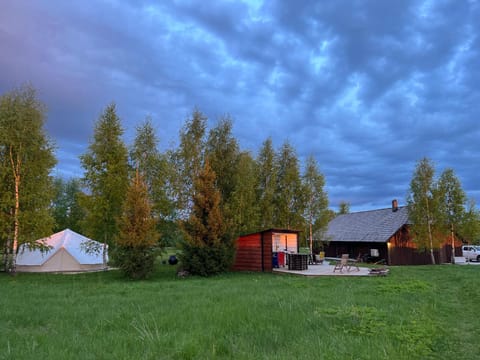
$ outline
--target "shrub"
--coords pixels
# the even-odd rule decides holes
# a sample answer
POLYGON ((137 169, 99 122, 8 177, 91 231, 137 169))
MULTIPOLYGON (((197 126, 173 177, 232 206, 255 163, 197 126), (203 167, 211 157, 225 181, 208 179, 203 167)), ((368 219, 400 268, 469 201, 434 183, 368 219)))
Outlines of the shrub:
POLYGON ((208 276, 218 274, 229 270, 232 264, 234 255, 234 247, 227 244, 220 244, 212 246, 197 246, 185 243, 183 247, 183 251, 180 257, 184 270, 186 270, 190 273, 202 276, 208 276))
POLYGON ((157 255, 157 251, 151 247, 122 246, 118 246, 115 251, 115 259, 120 269, 124 274, 126 276, 134 280, 146 279, 153 271, 154 267, 154 263, 157 255))

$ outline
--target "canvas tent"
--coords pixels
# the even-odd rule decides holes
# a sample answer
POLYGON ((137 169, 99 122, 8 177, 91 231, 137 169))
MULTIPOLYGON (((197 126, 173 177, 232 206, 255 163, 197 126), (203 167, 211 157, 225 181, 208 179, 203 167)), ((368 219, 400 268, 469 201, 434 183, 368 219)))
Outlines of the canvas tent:
POLYGON ((17 266, 16 268, 18 272, 77 272, 96 271, 104 268, 103 259, 103 244, 90 239, 69 229, 62 231, 45 238, 37 240, 37 243, 41 244, 49 248, 48 252, 39 248, 32 249, 25 245, 20 247, 17 259, 17 266), (99 250, 95 252, 87 251, 87 245, 90 249, 95 248, 99 250))

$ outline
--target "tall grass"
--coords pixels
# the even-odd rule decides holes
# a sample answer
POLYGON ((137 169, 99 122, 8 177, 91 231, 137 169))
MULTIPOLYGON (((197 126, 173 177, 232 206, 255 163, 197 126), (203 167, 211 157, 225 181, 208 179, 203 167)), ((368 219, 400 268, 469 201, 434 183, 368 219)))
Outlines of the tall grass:
POLYGON ((480 267, 458 266, 399 267, 391 269, 390 276, 375 278, 351 277, 323 277, 311 278, 283 275, 251 273, 232 273, 212 278, 176 278, 174 267, 160 264, 154 277, 146 281, 136 282, 124 280, 117 271, 74 275, 34 274, 18 274, 15 278, 0 273, 0 359, 292 359, 470 359, 477 358, 480 330, 476 309, 480 294, 480 267))

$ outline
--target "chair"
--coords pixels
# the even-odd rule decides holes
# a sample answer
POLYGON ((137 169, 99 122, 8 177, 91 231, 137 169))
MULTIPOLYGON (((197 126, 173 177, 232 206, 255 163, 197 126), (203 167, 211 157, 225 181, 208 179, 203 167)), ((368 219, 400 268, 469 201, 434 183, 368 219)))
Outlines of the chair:
POLYGON ((349 255, 347 254, 342 254, 342 256, 340 260, 336 263, 333 271, 334 273, 337 269, 338 270, 342 273, 343 272, 343 268, 347 267, 349 255))

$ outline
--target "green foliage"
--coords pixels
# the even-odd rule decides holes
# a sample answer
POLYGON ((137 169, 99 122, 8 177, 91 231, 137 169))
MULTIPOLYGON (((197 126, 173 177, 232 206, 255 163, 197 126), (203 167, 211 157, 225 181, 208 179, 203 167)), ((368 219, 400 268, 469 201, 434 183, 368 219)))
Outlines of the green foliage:
POLYGON ((430 250, 433 265, 435 261, 433 250, 439 248, 445 239, 442 235, 444 232, 444 221, 441 209, 441 194, 438 189, 435 179, 435 170, 434 165, 428 158, 422 158, 417 164, 410 185, 407 201, 409 212, 409 218, 412 223, 412 232, 413 238, 419 249, 426 249, 430 250))
POLYGON ((239 157, 239 146, 232 134, 232 120, 228 116, 221 119, 217 125, 210 130, 206 146, 206 152, 210 165, 216 176, 216 187, 219 189, 222 201, 221 202, 222 209, 225 211, 231 202, 231 198, 237 186, 236 182, 238 179, 236 176, 239 157))
POLYGON ((152 216, 149 201, 147 186, 137 171, 136 175, 128 189, 119 222, 119 233, 116 239, 117 248, 114 252, 116 263, 126 276, 135 279, 145 279, 153 270, 154 261, 159 237, 156 231, 156 221, 152 216))
POLYGON ((180 143, 179 148, 169 154, 170 165, 173 169, 170 180, 172 197, 174 199, 178 217, 183 220, 189 216, 192 204, 191 203, 194 192, 194 183, 200 172, 204 161, 205 151, 205 141, 206 123, 207 119, 199 110, 195 109, 191 118, 187 120, 180 132, 180 143))
MULTIPOLYGON (((465 240, 475 241, 480 234, 480 217, 473 202, 467 203, 467 198, 459 180, 452 169, 446 169, 437 180, 435 176, 435 171, 433 163, 428 158, 423 158, 418 162, 411 182, 407 200, 409 208, 409 217, 412 224, 412 233, 419 248, 430 249, 433 263, 435 263, 432 250, 440 247, 449 236, 453 244, 455 234, 459 235, 465 240)), ((452 262, 454 253, 452 249, 452 262)))
POLYGON ((471 243, 477 242, 480 236, 480 214, 476 208, 474 200, 468 200, 459 180, 452 169, 446 169, 441 175, 438 181, 439 192, 442 197, 441 208, 444 218, 446 228, 445 233, 449 232, 458 234, 463 240, 471 243))
POLYGON ((169 186, 168 180, 171 172, 167 158, 165 154, 161 154, 158 149, 158 140, 150 118, 147 118, 144 123, 136 128, 136 136, 130 151, 130 159, 132 167, 138 169, 144 180, 147 186, 149 195, 152 205, 152 213, 155 218, 159 220, 164 220, 171 219, 173 212, 173 204, 167 193, 169 186))
POLYGON ((463 240, 470 244, 474 243, 478 243, 480 240, 480 213, 477 209, 474 200, 470 199, 467 203, 465 212, 461 223, 457 230, 463 240))
POLYGON ((311 250, 313 250, 313 234, 319 231, 326 229, 329 219, 326 212, 328 209, 328 197, 326 191, 324 190, 325 182, 324 175, 320 173, 317 162, 313 157, 309 157, 307 160, 305 172, 302 179, 303 187, 303 195, 305 202, 304 218, 309 227, 308 236, 309 237, 311 250))
POLYGON ((341 201, 339 205, 338 215, 342 215, 350 213, 350 203, 349 203, 345 201, 341 201))
POLYGON ((275 152, 273 146, 272 139, 268 138, 263 144, 260 150, 257 158, 258 174, 258 201, 260 212, 260 218, 259 222, 261 228, 271 228, 276 226, 275 221, 275 205, 274 201, 275 197, 277 178, 277 170, 275 156, 275 152))
POLYGON ((28 85, 4 94, 0 98, 0 243, 11 256, 9 267, 11 271, 15 271, 15 259, 19 246, 24 243, 32 243, 38 238, 49 235, 53 228, 53 220, 49 206, 53 198, 53 187, 50 173, 56 162, 53 143, 47 136, 44 127, 45 122, 44 105, 37 100, 35 90, 28 85))
POLYGON ((85 212, 79 203, 79 199, 81 195, 81 183, 79 179, 72 178, 68 180, 64 180, 61 178, 55 178, 54 182, 55 194, 52 204, 52 211, 55 222, 54 232, 58 232, 68 228, 78 233, 83 233, 82 222, 85 216, 85 212))
POLYGON ((234 254, 234 248, 229 238, 224 240, 226 241, 220 243, 204 246, 193 245, 190 243, 183 244, 180 258, 182 262, 183 268, 192 274, 202 276, 209 276, 222 273, 226 271, 230 268, 234 254))
POLYGON ((444 217, 443 221, 444 221, 447 227, 448 231, 452 228, 461 223, 465 213, 465 206, 467 199, 466 195, 462 188, 461 184, 459 180, 452 169, 446 169, 441 175, 438 181, 437 187, 439 192, 440 201, 439 202, 440 209, 444 217))
POLYGON ((111 250, 114 246, 114 239, 119 230, 117 221, 120 215, 125 195, 128 185, 128 156, 127 149, 121 138, 124 132, 116 112, 115 104, 110 104, 102 113, 95 126, 93 141, 89 145, 88 152, 79 157, 84 171, 83 182, 87 189, 87 194, 81 197, 80 202, 86 213, 83 226, 88 236, 98 241, 107 243, 111 250))
POLYGON ((278 156, 278 168, 277 183, 274 202, 276 211, 275 222, 277 226, 288 229, 303 229, 305 222, 302 216, 304 212, 304 194, 300 174, 298 158, 293 147, 286 141, 282 147, 278 156))
POLYGON ((113 253, 116 264, 125 276, 133 280, 140 280, 145 279, 152 275, 154 268, 155 260, 158 254, 158 252, 156 248, 149 246, 140 246, 138 245, 132 246, 118 245, 113 253))
POLYGON ((260 209, 257 197, 258 179, 256 171, 257 167, 255 162, 249 152, 244 152, 239 155, 237 171, 234 175, 236 178, 235 182, 236 186, 234 191, 231 196, 229 207, 230 211, 231 221, 235 230, 234 232, 238 234, 244 234, 254 232, 259 230, 260 214, 260 209))
POLYGON ((183 225, 185 238, 181 258, 184 269, 191 273, 206 276, 223 272, 229 269, 233 261, 234 247, 233 236, 228 231, 223 219, 223 215, 220 208, 221 196, 219 191, 215 185, 215 174, 211 168, 207 159, 203 169, 196 180, 194 186, 193 208, 189 218, 183 225))

